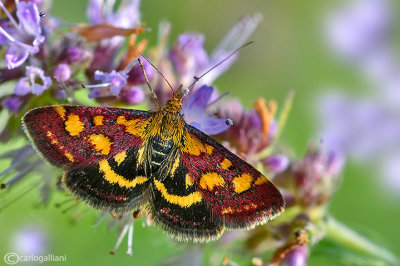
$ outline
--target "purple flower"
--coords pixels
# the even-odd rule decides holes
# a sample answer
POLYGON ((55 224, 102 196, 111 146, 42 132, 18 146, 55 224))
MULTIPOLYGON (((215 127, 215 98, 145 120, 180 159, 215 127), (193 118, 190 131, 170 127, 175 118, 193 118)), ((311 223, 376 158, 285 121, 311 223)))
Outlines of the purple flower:
MULTIPOLYGON (((192 82, 194 76, 198 76, 202 74, 219 63, 229 55, 236 49, 245 43, 260 22, 263 17, 259 14, 254 14, 256 15, 243 17, 225 36, 211 54, 208 56, 204 48, 204 39, 203 35, 194 33, 183 34, 179 36, 177 42, 173 47, 169 55, 170 59, 173 63, 175 68, 178 73, 178 84, 188 84, 192 82)), ((213 81, 228 69, 229 69, 236 59, 238 55, 234 55, 205 76, 197 83, 198 87, 204 84, 212 84, 213 81)))
POLYGON ((357 160, 375 164, 382 174, 383 179, 392 191, 400 188, 400 173, 399 168, 393 167, 398 160, 400 152, 400 127, 398 111, 398 106, 388 104, 384 101, 378 99, 362 100, 352 99, 351 97, 332 95, 327 95, 320 100, 320 107, 318 111, 321 115, 321 136, 323 140, 323 147, 357 160))
POLYGON ((69 64, 73 64, 78 62, 81 61, 82 58, 84 58, 85 51, 80 47, 76 46, 70 46, 72 47, 68 47, 66 53, 66 59, 69 64))
POLYGON ((48 247, 46 237, 43 231, 36 228, 25 228, 20 231, 14 236, 14 247, 18 254, 27 256, 32 255, 37 255, 44 254, 48 247))
MULTIPOLYGON (((244 16, 225 36, 211 53, 210 55, 210 59, 207 66, 204 67, 203 71, 199 72, 202 73, 219 63, 229 55, 236 49, 242 45, 245 44, 263 18, 259 12, 251 16, 244 16)), ((237 55, 234 55, 205 76, 202 81, 202 84, 210 84, 231 67, 235 60, 236 62, 237 55)), ((199 73, 195 73, 198 75, 199 73)))
POLYGON ((322 130, 321 136, 323 140, 323 144, 329 149, 337 151, 354 157, 360 159, 374 158, 386 150, 400 149, 400 145, 396 144, 400 142, 400 124, 395 111, 381 103, 368 100, 355 100, 345 96, 327 95, 321 99, 320 104, 319 113, 321 114, 322 130))
POLYGON ((30 82, 28 78, 24 77, 24 78, 19 79, 14 89, 14 93, 19 96, 23 96, 29 94, 32 90, 30 82))
POLYGON ((236 149, 237 153, 244 157, 256 154, 266 148, 270 144, 276 133, 276 121, 273 119, 276 111, 276 105, 273 101, 268 104, 269 107, 273 106, 273 108, 268 108, 266 102, 262 100, 259 103, 263 110, 250 109, 245 111, 239 100, 230 100, 223 105, 217 112, 219 116, 229 118, 233 121, 233 125, 219 136, 223 139, 228 140, 232 147, 236 149))
MULTIPOLYGON (((100 87, 96 86, 89 94, 89 98, 101 97, 108 96, 117 96, 120 94, 122 87, 124 87, 127 83, 127 81, 128 75, 126 74, 122 71, 116 72, 118 71, 113 70, 109 73, 105 73, 99 70, 96 70, 94 76, 95 80, 99 80, 103 82, 100 87), (109 87, 109 92, 103 90, 105 86, 109 87)), ((91 87, 89 86, 85 86, 89 88, 91 87)))
MULTIPOLYGON (((107 0, 108 1, 100 0, 90 0, 87 10, 87 15, 89 22, 95 25, 106 23, 121 28, 131 28, 139 26, 140 20, 140 14, 139 10, 140 0, 127 0, 121 1, 117 12, 113 12, 114 8, 115 1, 107 0)), ((108 47, 107 51, 110 55, 112 57, 118 49, 123 43, 125 37, 116 36, 110 39, 105 39, 100 42, 100 47, 104 48, 108 47)), ((94 56, 106 56, 103 54, 97 54, 94 56)), ((100 69, 97 66, 96 69, 100 69)))
POLYGON ((189 83, 193 78, 196 72, 197 74, 207 66, 209 62, 209 59, 207 53, 204 48, 204 36, 200 34, 189 33, 187 34, 183 34, 179 36, 177 42, 172 48, 170 52, 169 57, 179 76, 188 78, 190 79, 182 82, 184 84, 189 83))
POLYGON ((271 155, 269 156, 263 160, 263 162, 267 168, 269 170, 273 172, 278 173, 283 171, 288 167, 289 163, 289 159, 284 155, 271 155))
POLYGON ((41 94, 47 89, 48 89, 52 82, 50 77, 45 76, 43 70, 37 67, 32 66, 28 66, 27 68, 26 66, 26 77, 20 79, 14 89, 14 93, 17 95, 22 96, 27 94, 31 92, 32 93, 36 95, 40 95, 41 94))
POLYGON ((115 1, 91 0, 88 5, 86 12, 89 22, 94 25, 105 23, 109 23, 117 27, 126 28, 130 28, 136 26, 140 21, 140 14, 139 10, 140 0, 126 0, 121 3, 119 7, 117 12, 113 12, 114 6, 115 1))
POLYGON ((71 76, 71 71, 70 67, 66 64, 59 64, 54 70, 53 74, 55 78, 58 82, 64 82, 68 80, 71 76))
POLYGON ((61 87, 58 87, 54 89, 53 93, 54 97, 58 100, 63 100, 67 98, 67 94, 65 89, 61 87))
MULTIPOLYGON (((143 73, 143 72, 139 64, 134 65, 127 75, 129 75, 128 79, 128 83, 131 85, 138 85, 143 84, 145 83, 145 79, 143 73)), ((148 80, 151 81, 155 73, 154 69, 146 60, 142 60, 142 63, 146 73, 148 80)))
MULTIPOLYGON (((104 0, 90 0, 88 6, 86 10, 86 15, 90 23, 95 25, 100 24, 104 22, 104 16, 103 12, 104 0)), ((112 10, 111 8, 110 12, 112 10)))
POLYGON ((374 51, 382 49, 387 43, 390 31, 390 23, 392 19, 391 12, 387 1, 383 0, 357 0, 337 11, 329 16, 326 27, 328 40, 333 48, 340 54, 351 59, 363 59, 363 57, 369 57, 374 51))
POLYGON ((296 202, 301 206, 309 207, 312 206, 320 206, 325 204, 328 202, 335 191, 341 179, 339 174, 343 169, 345 160, 341 155, 335 152, 321 149, 319 150, 311 147, 305 156, 297 162, 293 162, 288 170, 288 173, 284 172, 274 179, 274 183, 279 186, 290 188, 296 191, 292 191, 296 198, 296 202))
POLYGON ((12 112, 18 112, 22 107, 24 103, 24 102, 21 97, 15 96, 10 96, 5 98, 2 105, 8 109, 12 112))
POLYGON ((13 24, 14 28, 10 27, 4 27, 0 26, 1 44, 5 44, 10 46, 5 55, 6 66, 10 69, 15 68, 23 64, 30 54, 36 54, 39 50, 39 45, 43 43, 45 38, 41 33, 40 20, 39 12, 36 4, 31 2, 17 2, 17 10, 16 14, 18 18, 19 25, 7 10, 1 1, 0 6, 10 19, 11 24, 13 24))
POLYGON ((209 115, 206 110, 213 102, 211 101, 214 91, 213 87, 204 85, 194 92, 184 97, 183 102, 182 112, 187 123, 193 126, 202 131, 212 135, 218 134, 224 131, 230 127, 228 126, 225 118, 219 118, 209 115))
POLYGON ((307 247, 302 245, 297 245, 290 249, 285 255, 280 265, 285 266, 306 266, 307 264, 307 256, 308 250, 307 252, 307 247))
POLYGON ((129 87, 122 90, 121 95, 122 98, 127 101, 130 105, 134 105, 142 103, 145 99, 145 95, 143 91, 140 87, 138 87, 132 86, 134 87, 129 87))

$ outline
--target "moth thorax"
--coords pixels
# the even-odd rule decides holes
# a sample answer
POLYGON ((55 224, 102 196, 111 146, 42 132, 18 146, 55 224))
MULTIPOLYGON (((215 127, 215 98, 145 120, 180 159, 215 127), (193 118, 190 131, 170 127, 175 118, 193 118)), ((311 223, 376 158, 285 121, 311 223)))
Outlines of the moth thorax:
POLYGON ((174 97, 171 99, 169 99, 163 107, 162 109, 167 112, 174 113, 180 112, 180 111, 182 108, 182 98, 178 98, 174 97))

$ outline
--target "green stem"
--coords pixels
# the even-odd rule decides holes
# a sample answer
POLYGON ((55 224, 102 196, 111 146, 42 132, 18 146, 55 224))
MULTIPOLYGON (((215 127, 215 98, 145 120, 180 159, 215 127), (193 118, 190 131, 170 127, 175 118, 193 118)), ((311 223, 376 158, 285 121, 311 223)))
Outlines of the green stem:
POLYGON ((394 254, 369 240, 338 221, 331 217, 327 220, 327 226, 326 237, 331 240, 352 250, 362 253, 374 256, 394 265, 399 265, 399 260, 394 254))

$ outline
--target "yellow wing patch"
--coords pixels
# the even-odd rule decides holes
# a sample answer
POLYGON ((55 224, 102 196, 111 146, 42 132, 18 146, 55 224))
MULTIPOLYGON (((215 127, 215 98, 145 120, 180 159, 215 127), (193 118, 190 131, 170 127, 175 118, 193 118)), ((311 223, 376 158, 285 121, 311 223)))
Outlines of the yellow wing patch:
POLYGON ((192 155, 198 156, 202 153, 206 153, 207 155, 211 155, 213 152, 214 148, 208 144, 204 144, 196 138, 190 135, 190 133, 186 133, 184 145, 182 148, 182 152, 188 153, 192 155))
POLYGON ((186 196, 179 196, 171 194, 169 194, 163 183, 155 179, 154 183, 158 191, 160 191, 162 195, 169 203, 177 205, 184 208, 189 207, 194 204, 198 203, 202 201, 202 195, 198 192, 194 192, 186 196))
POLYGON ((92 134, 89 138, 89 142, 93 145, 95 150, 103 154, 104 155, 108 155, 110 151, 112 142, 110 140, 107 136, 105 136, 102 134, 92 134))
POLYGON ((178 154, 172 166, 171 171, 171 177, 173 177, 176 170, 179 165, 180 161, 180 155, 178 154))
POLYGON ((65 128, 69 133, 72 136, 79 136, 80 133, 84 130, 84 126, 82 122, 80 120, 79 116, 74 114, 70 114, 65 122, 65 128))
POLYGON ((235 192, 239 194, 249 189, 250 189, 253 179, 253 177, 247 174, 241 174, 243 175, 234 178, 232 182, 233 182, 235 192))
POLYGON ((123 151, 115 155, 114 159, 117 163, 118 166, 125 160, 126 156, 126 151, 123 151))
POLYGON ((218 173, 213 172, 211 173, 207 173, 203 175, 202 176, 200 180, 200 186, 204 189, 210 190, 210 191, 214 189, 214 187, 219 187, 224 185, 225 183, 223 179, 218 173))
POLYGON ((66 111, 64 107, 59 105, 58 106, 54 106, 55 111, 57 112, 62 119, 63 120, 65 121, 65 117, 66 111))
POLYGON ((101 172, 103 172, 105 181, 106 180, 112 184, 117 184, 121 187, 130 188, 136 187, 134 186, 145 183, 145 182, 149 179, 143 176, 138 176, 132 180, 127 180, 122 176, 119 175, 113 171, 109 164, 107 160, 101 160, 99 164, 99 168, 101 172))
POLYGON ((232 162, 229 160, 225 158, 221 163, 221 167, 225 170, 227 170, 231 165, 232 167, 232 162))
POLYGON ((190 186, 193 186, 194 182, 193 178, 188 174, 186 174, 185 179, 185 185, 187 190, 190 186))
POLYGON ((104 124, 103 119, 104 121, 104 116, 95 116, 93 119, 93 121, 96 126, 100 126, 104 124))
POLYGON ((147 121, 139 120, 141 119, 126 120, 126 117, 124 116, 119 116, 116 123, 119 124, 123 125, 126 127, 125 131, 130 134, 135 135, 141 137, 143 137, 145 128, 148 123, 147 121))

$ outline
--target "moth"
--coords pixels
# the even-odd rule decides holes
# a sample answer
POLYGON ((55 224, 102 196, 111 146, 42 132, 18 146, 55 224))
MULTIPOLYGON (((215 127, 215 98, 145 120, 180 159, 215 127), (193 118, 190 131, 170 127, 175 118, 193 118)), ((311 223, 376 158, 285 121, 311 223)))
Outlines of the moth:
POLYGON ((225 229, 251 229, 272 219, 283 211, 285 203, 279 190, 260 172, 209 136, 186 123, 181 112, 184 93, 181 87, 179 91, 163 106, 154 111, 144 111, 107 107, 95 107, 60 105, 41 107, 28 111, 22 119, 25 132, 38 152, 51 164, 64 170, 62 181, 74 195, 96 208, 119 213, 133 212, 146 208, 154 222, 176 239, 184 241, 192 240, 202 242, 218 239, 225 229))

